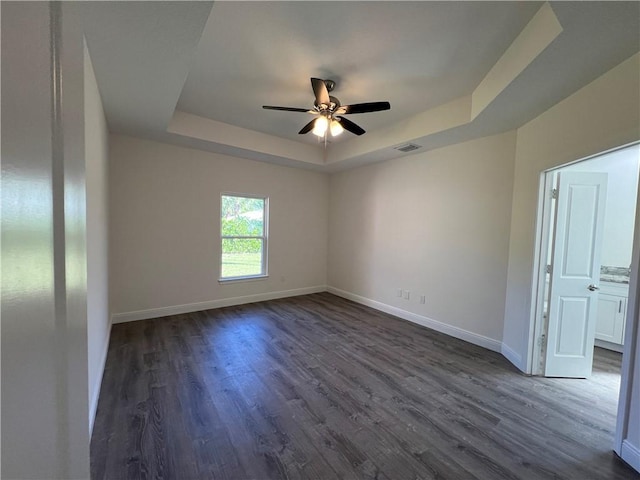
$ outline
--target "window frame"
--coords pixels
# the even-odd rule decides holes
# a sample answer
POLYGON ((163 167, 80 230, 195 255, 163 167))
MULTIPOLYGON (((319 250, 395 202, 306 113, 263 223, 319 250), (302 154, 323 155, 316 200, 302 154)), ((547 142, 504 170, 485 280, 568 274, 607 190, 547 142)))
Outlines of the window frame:
POLYGON ((221 192, 220 197, 219 209, 220 235, 219 276, 218 281, 222 284, 265 279, 269 277, 268 272, 268 242, 269 220, 269 197, 265 195, 230 192, 221 192), (263 201, 263 224, 262 235, 237 236, 223 235, 222 222, 222 204, 224 196, 253 199, 259 199, 263 201), (223 277, 223 243, 225 239, 258 239, 262 241, 261 269, 261 273, 257 274, 228 277, 223 277))

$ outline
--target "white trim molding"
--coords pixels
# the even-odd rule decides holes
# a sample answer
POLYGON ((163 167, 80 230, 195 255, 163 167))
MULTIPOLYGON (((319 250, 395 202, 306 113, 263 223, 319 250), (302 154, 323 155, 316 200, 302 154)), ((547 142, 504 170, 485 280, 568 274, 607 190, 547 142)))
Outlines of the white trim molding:
POLYGON ((112 315, 112 323, 121 323, 155 318, 218 308, 245 304, 290 297, 323 292, 328 289, 323 285, 289 290, 263 293, 237 297, 233 297, 195 303, 163 307, 122 313, 117 313, 112 315))
POLYGON ((522 356, 516 352, 510 347, 504 343, 502 343, 500 353, 501 351, 502 355, 521 371, 526 373, 525 368, 527 366, 522 364, 522 356))
POLYGON ((112 323, 108 327, 108 331, 106 340, 103 346, 99 369, 99 374, 95 381, 95 383, 92 398, 89 399, 89 434, 92 435, 94 423, 95 421, 100 393, 102 381, 106 365, 110 341, 112 323))
POLYGON ((502 342, 450 325, 443 323, 433 319, 364 297, 334 287, 328 286, 327 291, 333 294, 375 309, 395 316, 445 334, 502 354, 502 342))
POLYGON ((621 458, 633 468, 640 473, 640 449, 632 444, 627 440, 622 441, 621 458))

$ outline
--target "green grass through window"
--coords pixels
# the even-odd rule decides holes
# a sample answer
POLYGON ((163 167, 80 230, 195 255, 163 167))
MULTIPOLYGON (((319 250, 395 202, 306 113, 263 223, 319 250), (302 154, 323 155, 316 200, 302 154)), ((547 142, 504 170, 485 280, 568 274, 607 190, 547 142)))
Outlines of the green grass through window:
POLYGON ((261 252, 254 253, 222 253, 222 278, 246 276, 249 275, 259 275, 262 273, 261 268, 261 252))

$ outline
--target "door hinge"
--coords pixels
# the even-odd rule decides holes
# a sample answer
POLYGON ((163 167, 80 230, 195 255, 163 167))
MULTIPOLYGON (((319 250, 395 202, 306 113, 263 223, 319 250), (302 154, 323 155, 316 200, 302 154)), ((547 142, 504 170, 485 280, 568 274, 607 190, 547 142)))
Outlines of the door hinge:
POLYGON ((550 265, 546 265, 546 273, 551 274, 552 272, 552 265, 548 264, 550 265))
POLYGON ((558 189, 553 188, 551 192, 551 198, 553 199, 557 199, 558 197, 558 189))
POLYGON ((543 334, 538 338, 538 346, 543 346, 546 336, 547 335, 543 334))

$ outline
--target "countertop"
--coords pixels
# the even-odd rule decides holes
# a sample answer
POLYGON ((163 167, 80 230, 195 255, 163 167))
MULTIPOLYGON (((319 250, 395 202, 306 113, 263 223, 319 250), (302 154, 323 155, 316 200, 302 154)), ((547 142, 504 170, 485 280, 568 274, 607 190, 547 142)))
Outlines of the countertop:
POLYGON ((601 269, 600 281, 613 283, 624 284, 628 284, 630 275, 630 267, 624 267, 602 266, 601 269))

